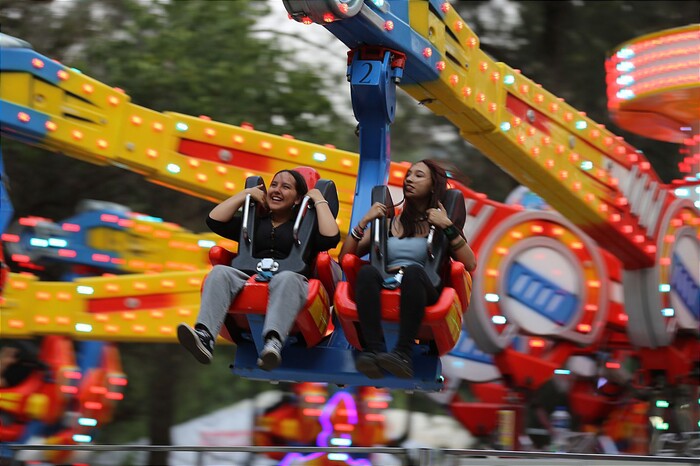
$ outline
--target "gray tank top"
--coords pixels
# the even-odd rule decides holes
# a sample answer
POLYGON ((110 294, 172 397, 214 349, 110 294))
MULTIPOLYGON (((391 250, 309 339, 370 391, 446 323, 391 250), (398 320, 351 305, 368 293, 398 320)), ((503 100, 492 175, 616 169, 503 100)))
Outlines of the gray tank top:
POLYGON ((417 265, 424 266, 427 261, 427 238, 423 237, 399 238, 391 236, 387 240, 387 268, 399 267, 403 267, 411 265, 417 265))

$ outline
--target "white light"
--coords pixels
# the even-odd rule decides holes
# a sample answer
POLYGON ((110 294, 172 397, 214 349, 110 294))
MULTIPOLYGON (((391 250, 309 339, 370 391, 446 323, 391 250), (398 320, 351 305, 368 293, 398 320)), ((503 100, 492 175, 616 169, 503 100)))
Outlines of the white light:
POLYGON ((175 126, 178 131, 186 131, 189 129, 187 124, 182 122, 178 122, 175 126))
POLYGON ((92 287, 88 286, 78 286, 76 290, 78 294, 90 295, 94 294, 94 290, 92 287))
POLYGON ((339 438, 331 438, 330 441, 331 445, 336 446, 344 446, 346 447, 351 445, 352 443, 351 439, 339 438))
POLYGON ((315 152, 312 156, 313 159, 317 161, 322 162, 326 161, 327 157, 325 154, 319 152, 315 152))
POLYGON ((580 120, 575 123, 575 127, 580 130, 588 128, 587 127, 587 122, 583 120, 580 120))
POLYGON ((75 330, 79 332, 83 332, 88 333, 92 331, 92 327, 90 324, 82 323, 77 323, 75 326, 75 330))
POLYGON ((635 95, 633 91, 629 89, 622 89, 616 93, 616 96, 620 99, 631 99, 635 97, 635 95))
POLYGON ((500 124, 500 129, 505 132, 509 131, 511 128, 511 124, 508 122, 504 122, 500 124))
POLYGON ((492 293, 487 293, 486 295, 485 293, 484 299, 488 302, 498 302, 499 300, 500 299, 498 294, 492 293))
POLYGON ((616 81, 618 85, 625 86, 627 86, 633 83, 634 83, 634 78, 630 75, 623 75, 619 77, 618 77, 616 81))
POLYGON ((79 425, 84 426, 88 426, 93 427, 97 425, 97 421, 96 419, 88 418, 80 418, 78 421, 79 425))
POLYGON ((48 241, 44 239, 38 238, 31 238, 29 242, 31 246, 38 247, 47 247, 48 245, 48 241))
POLYGON ((55 247, 64 248, 68 246, 68 242, 66 240, 57 238, 50 238, 49 241, 49 246, 55 247))
POLYGON ((672 308, 666 308, 661 310, 662 315, 666 317, 673 317, 675 313, 674 309, 672 308))
POLYGON ((583 161, 580 166, 582 170, 589 170, 593 168, 593 164, 592 161, 583 161))
POLYGON ((344 462, 348 460, 348 456, 347 454, 329 453, 327 458, 331 461, 340 461, 344 462))
POLYGON ((618 64, 616 68, 618 69, 616 70, 623 72, 627 72, 631 71, 635 69, 635 67, 633 63, 628 61, 623 61, 618 64))
POLYGON ((210 248, 216 245, 216 243, 215 241, 207 240, 199 240, 198 242, 198 246, 202 248, 210 248))
POLYGON ((669 284, 660 284, 659 287, 659 291, 662 292, 670 292, 671 288, 669 284))
POLYGON ((555 371, 554 369, 554 374, 565 375, 570 375, 570 370, 564 369, 556 369, 555 371))
POLYGON ((493 316, 492 319, 491 319, 494 324, 501 325, 506 324, 507 320, 505 317, 506 316, 498 315, 497 316, 493 316))
POLYGON ((635 54, 633 50, 629 48, 622 48, 616 53, 617 57, 623 59, 627 59, 631 58, 635 56, 635 54))
POLYGON ((86 443, 88 443, 92 441, 92 437, 88 435, 79 434, 75 434, 72 438, 75 442, 86 443))
POLYGON ((675 193, 677 196, 684 197, 688 197, 690 194, 689 190, 686 188, 677 188, 676 190, 675 188, 675 193))
POLYGON ((170 172, 174 174, 180 173, 181 169, 177 164, 171 163, 167 165, 166 169, 170 172))
POLYGON ((515 81, 515 79, 513 75, 505 75, 504 78, 504 84, 505 84, 509 85, 514 83, 515 81))

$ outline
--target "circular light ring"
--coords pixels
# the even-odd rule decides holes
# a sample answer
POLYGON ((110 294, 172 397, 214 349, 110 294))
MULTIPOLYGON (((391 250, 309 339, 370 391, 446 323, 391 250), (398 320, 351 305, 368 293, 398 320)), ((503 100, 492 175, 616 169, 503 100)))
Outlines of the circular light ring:
POLYGON ((680 328, 697 332, 700 324, 697 316, 700 312, 700 303, 697 290, 700 283, 700 272, 697 267, 700 262, 700 212, 692 206, 692 202, 686 199, 680 199, 671 206, 659 232, 657 246, 657 276, 660 284, 670 284, 670 292, 660 292, 662 309, 674 309, 674 316, 664 316, 660 313, 655 313, 657 317, 665 320, 665 325, 669 331, 676 327, 677 323, 680 328), (667 237, 673 237, 673 242, 665 241, 667 237), (677 320, 675 324, 671 322, 677 320))
MULTIPOLYGON (((475 274, 471 305, 466 317, 466 323, 473 337, 483 351, 497 352, 506 348, 519 333, 533 334, 547 337, 555 335, 560 338, 583 344, 591 344, 596 340, 606 321, 609 299, 607 266, 596 244, 578 228, 556 213, 540 211, 517 213, 499 224, 490 234, 488 239, 479 250, 480 265, 475 274), (566 324, 557 326, 556 331, 550 329, 535 333, 531 327, 527 333, 519 326, 517 316, 506 308, 513 301, 507 295, 507 277, 517 266, 517 259, 532 248, 546 248, 554 252, 563 263, 577 270, 577 284, 575 292, 578 296, 573 312, 569 313, 566 324), (493 324, 493 317, 502 316, 506 318, 505 324, 493 324), (498 301, 485 299, 488 296, 498 296, 498 301), (585 327, 585 331, 578 330, 580 325, 585 327)), ((556 283, 557 279, 542 278, 545 282, 556 283)))

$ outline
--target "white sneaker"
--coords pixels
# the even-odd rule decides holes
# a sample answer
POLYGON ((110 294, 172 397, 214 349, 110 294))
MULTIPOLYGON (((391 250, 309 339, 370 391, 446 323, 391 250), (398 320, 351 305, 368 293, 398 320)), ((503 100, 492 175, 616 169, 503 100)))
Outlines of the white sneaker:
POLYGON ((275 369, 281 362, 281 353, 283 345, 281 341, 274 337, 271 337, 266 341, 257 361, 257 365, 262 369, 268 371, 275 369))

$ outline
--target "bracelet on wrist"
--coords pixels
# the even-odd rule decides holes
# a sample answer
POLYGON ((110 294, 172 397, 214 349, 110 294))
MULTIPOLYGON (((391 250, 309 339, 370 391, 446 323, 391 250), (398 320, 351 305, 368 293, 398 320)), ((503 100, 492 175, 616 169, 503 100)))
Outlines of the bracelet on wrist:
POLYGON ((453 244, 450 244, 450 248, 454 251, 455 251, 461 248, 467 244, 466 240, 464 238, 460 238, 460 239, 457 243, 453 244))
POLYGON ((316 206, 322 204, 328 204, 330 203, 326 200, 319 200, 321 201, 316 201, 314 202, 314 206, 316 206))
POLYGON ((351 230, 351 235, 354 239, 358 241, 358 242, 361 241, 364 235, 364 229, 363 229, 358 225, 351 230))
POLYGON ((446 237, 451 241, 460 236, 459 231, 455 228, 453 224, 452 224, 447 227, 443 229, 443 231, 446 237))

